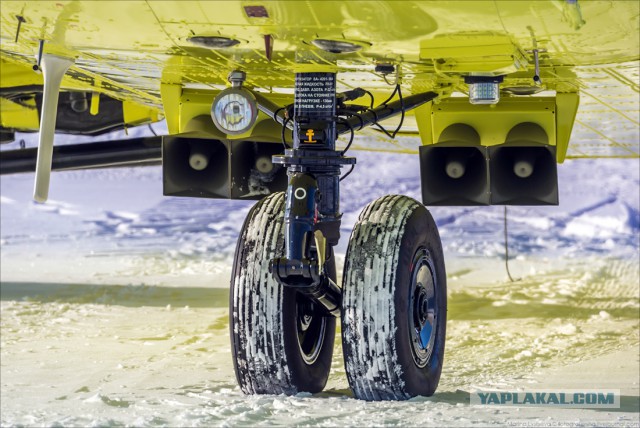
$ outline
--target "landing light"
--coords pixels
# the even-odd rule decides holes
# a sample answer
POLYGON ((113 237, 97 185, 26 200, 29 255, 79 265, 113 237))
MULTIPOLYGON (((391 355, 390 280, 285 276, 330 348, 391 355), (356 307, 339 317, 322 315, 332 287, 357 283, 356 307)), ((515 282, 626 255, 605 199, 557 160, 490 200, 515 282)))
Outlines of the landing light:
POLYGON ((244 88, 238 87, 233 87, 224 90, 217 95, 212 105, 211 114, 215 126, 221 131, 232 135, 246 133, 254 124, 257 117, 257 105, 254 97, 250 91, 244 88))
POLYGON ((497 104, 500 99, 500 84, 503 80, 503 76, 467 76, 465 79, 465 83, 467 83, 469 88, 469 100, 471 104, 497 104))

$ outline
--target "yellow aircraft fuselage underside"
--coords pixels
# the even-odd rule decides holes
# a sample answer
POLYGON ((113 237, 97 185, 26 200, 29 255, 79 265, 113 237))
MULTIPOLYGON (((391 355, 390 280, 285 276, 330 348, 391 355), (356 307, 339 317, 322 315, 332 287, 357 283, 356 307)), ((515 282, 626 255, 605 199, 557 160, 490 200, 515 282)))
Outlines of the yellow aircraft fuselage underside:
MULTIPOLYGON (((132 125, 154 121, 165 116, 170 133, 184 132, 193 118, 207 113, 214 96, 227 85, 228 72, 239 68, 247 73, 246 86, 283 105, 292 101, 295 71, 334 70, 338 77, 338 91, 360 86, 371 91, 379 103, 393 88, 387 84, 398 78, 405 94, 434 91, 440 94, 436 102, 415 110, 415 122, 408 121, 408 129, 418 131, 423 144, 438 143, 438 132, 446 123, 465 122, 478 127, 483 145, 501 144, 513 123, 536 122, 548 132, 550 144, 558 146, 558 160, 562 162, 568 149, 580 92, 618 113, 618 120, 637 125, 637 82, 639 50, 639 2, 630 1, 582 1, 578 3, 558 1, 370 1, 125 1, 3 1, 0 10, 0 89, 42 85, 42 74, 33 70, 40 40, 44 40, 44 52, 76 59, 63 82, 63 89, 100 93, 121 100, 126 123, 132 125), (472 106, 449 96, 467 92, 464 77, 470 74, 504 75, 503 88, 532 86, 534 73, 533 49, 539 49, 543 97, 505 97, 496 107, 472 106), (313 46, 314 39, 345 40, 363 47, 355 53, 334 54, 313 46), (231 48, 211 49, 196 46, 188 40, 194 36, 226 37, 240 42, 231 48), (385 78, 374 71, 376 64, 393 64, 399 72, 385 78), (590 89, 601 84, 615 84, 623 93, 600 94, 590 89), (273 46, 271 53, 266 48, 267 40, 273 46), (260 13, 250 12, 261 5, 260 13)), ((29 103, 16 103, 2 98, 0 124, 4 129, 37 130, 38 114, 29 103)), ((269 118, 261 114, 255 129, 273 134, 278 127, 258 126, 269 118)))

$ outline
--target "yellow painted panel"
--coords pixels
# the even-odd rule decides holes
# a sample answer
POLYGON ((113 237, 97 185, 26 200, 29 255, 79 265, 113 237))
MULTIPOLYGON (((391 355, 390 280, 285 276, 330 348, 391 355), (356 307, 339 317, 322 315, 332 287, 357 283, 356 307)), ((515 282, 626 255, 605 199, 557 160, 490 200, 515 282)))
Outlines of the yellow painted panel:
POLYGON ((538 98, 504 99, 494 106, 484 105, 471 105, 466 98, 462 99, 452 98, 434 106, 431 113, 432 123, 432 141, 437 143, 443 130, 453 124, 460 123, 472 126, 478 132, 482 146, 492 146, 504 143, 509 132, 514 126, 526 122, 536 123, 544 129, 549 138, 549 144, 556 145, 555 112, 556 108, 554 98, 538 98))
POLYGON ((0 127, 21 130, 29 130, 38 129, 39 125, 39 120, 38 111, 35 105, 26 106, 15 103, 5 98, 0 98, 0 127))
MULTIPOLYGON (((0 9, 0 87, 40 84, 42 75, 31 72, 40 39, 45 40, 45 53, 61 53, 77 59, 62 83, 63 89, 85 90, 158 109, 164 107, 170 133, 179 132, 181 90, 201 90, 214 94, 225 86, 228 72, 239 68, 247 72, 246 86, 264 92, 269 99, 280 93, 292 93, 294 73, 302 66, 337 68, 338 89, 343 90, 359 86, 378 94, 390 93, 390 87, 374 69, 377 62, 391 63, 401 69, 404 95, 433 90, 445 98, 454 93, 465 93, 464 75, 471 72, 505 74, 503 86, 529 85, 534 72, 530 51, 535 45, 544 50, 540 57, 541 75, 546 89, 559 92, 579 92, 590 117, 579 116, 574 134, 581 136, 569 146, 569 157, 602 153, 613 146, 637 155, 637 82, 640 46, 640 1, 580 1, 580 11, 567 2, 552 1, 350 1, 179 1, 22 1, 3 0, 0 9), (310 43, 316 37, 365 42, 359 52, 338 55, 319 50, 310 43), (235 37, 240 43, 236 47, 214 50, 191 45, 187 38, 200 34, 235 37), (268 17, 250 17, 243 8, 262 4, 268 17), (274 49, 270 60, 265 53, 264 35, 271 35, 274 49), (16 44, 17 14, 25 18, 16 44), (606 127, 615 121, 615 134, 606 127), (9 63, 18 64, 12 74, 9 63), (609 119, 599 120, 605 110, 609 119)), ((562 118, 558 123, 559 155, 568 134, 562 118)))
POLYGON ((556 97, 557 113, 556 117, 557 137, 557 159, 559 163, 564 162, 567 151, 579 104, 580 98, 578 93, 558 93, 556 97))
POLYGON ((32 68, 23 63, 2 59, 0 62, 0 87, 6 88, 7 87, 25 86, 38 85, 43 85, 43 77, 41 73, 34 72, 32 68))
POLYGON ((192 91, 183 91, 180 100, 180 113, 179 128, 180 132, 185 132, 187 129, 187 125, 195 118, 199 116, 206 116, 211 129, 216 129, 210 116, 211 114, 211 106, 216 94, 212 92, 192 91))
POLYGON ((424 104, 413 111, 415 119, 422 142, 423 145, 433 144, 432 115, 433 102, 429 102, 424 104))
POLYGON ((448 35, 444 35, 431 39, 422 40, 420 44, 420 59, 454 58, 458 59, 474 57, 493 56, 511 56, 517 48, 509 37, 503 34, 479 34, 455 33, 448 35))
POLYGON ((153 109, 140 104, 128 101, 123 101, 123 112, 124 122, 128 125, 136 125, 158 121, 158 113, 157 109, 153 109))
POLYGON ((161 93, 164 110, 164 115, 166 119, 167 127, 170 134, 176 134, 180 132, 180 107, 182 91, 181 85, 177 84, 161 84, 161 93))

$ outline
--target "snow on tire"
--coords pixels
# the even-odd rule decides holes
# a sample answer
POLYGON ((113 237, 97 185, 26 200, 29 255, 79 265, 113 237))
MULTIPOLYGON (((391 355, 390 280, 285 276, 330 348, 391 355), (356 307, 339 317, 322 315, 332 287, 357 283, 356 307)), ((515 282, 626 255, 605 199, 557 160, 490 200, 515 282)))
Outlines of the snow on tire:
MULTIPOLYGON (((320 392, 324 387, 328 377, 332 356, 335 331, 335 318, 321 316, 310 301, 292 289, 281 286, 268 270, 271 260, 284 254, 284 211, 285 199, 283 193, 275 193, 258 202, 249 213, 242 228, 236 249, 231 283, 230 304, 230 332, 235 374, 242 391, 247 394, 295 394, 299 392, 320 392)), ((335 278, 335 262, 332 256, 328 268, 335 278)))
POLYGON ((369 400, 404 400, 418 395, 429 396, 433 394, 439 381, 443 361, 446 317, 446 277, 440 238, 433 218, 422 204, 406 196, 390 195, 381 198, 367 205, 361 214, 350 237, 343 277, 342 335, 345 366, 350 387, 357 398, 369 400))

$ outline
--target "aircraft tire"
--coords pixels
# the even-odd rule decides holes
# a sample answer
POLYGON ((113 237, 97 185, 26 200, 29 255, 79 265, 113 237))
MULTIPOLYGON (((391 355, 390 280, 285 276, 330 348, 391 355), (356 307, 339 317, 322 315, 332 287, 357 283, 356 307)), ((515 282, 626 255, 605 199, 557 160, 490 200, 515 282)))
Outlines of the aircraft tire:
POLYGON ((351 388, 357 398, 367 400, 404 400, 418 395, 429 396, 436 390, 442 369, 446 329, 446 276, 441 243, 435 222, 427 209, 420 203, 406 196, 390 195, 375 200, 364 208, 350 236, 343 277, 342 338, 346 373, 351 388))
MULTIPOLYGON (((269 271, 271 260, 284 254, 284 216, 285 198, 283 193, 275 193, 259 201, 249 212, 241 231, 236 250, 231 282, 230 303, 230 332, 235 375, 242 391, 247 394, 284 394, 291 395, 301 392, 320 392, 325 386, 331 365, 335 333, 336 319, 331 316, 322 316, 308 299, 293 289, 280 285, 269 271)), ((331 253, 326 266, 335 281, 335 259, 331 253)))

